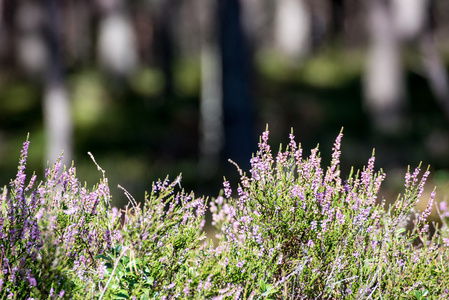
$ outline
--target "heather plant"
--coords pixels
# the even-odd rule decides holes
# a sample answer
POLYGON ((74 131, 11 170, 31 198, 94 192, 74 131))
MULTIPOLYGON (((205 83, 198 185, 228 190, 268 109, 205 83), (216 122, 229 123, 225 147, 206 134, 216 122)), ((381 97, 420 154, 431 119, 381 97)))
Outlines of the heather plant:
POLYGON ((2 189, 0 201, 0 266, 0 299, 7 299, 309 299, 438 299, 448 297, 449 278, 447 268, 449 238, 447 205, 440 203, 440 213, 443 223, 441 228, 426 221, 434 204, 435 190, 431 194, 426 210, 419 212, 415 208, 422 195, 429 172, 419 166, 405 175, 405 191, 390 205, 377 196, 386 174, 374 168, 374 153, 362 171, 353 170, 343 179, 340 173, 340 153, 342 133, 337 136, 329 166, 323 168, 318 146, 306 157, 291 133, 288 145, 273 155, 268 140, 268 129, 260 139, 258 152, 251 158, 251 168, 247 174, 236 165, 241 181, 234 189, 225 178, 222 191, 216 199, 199 198, 181 188, 181 175, 171 182, 168 177, 154 183, 142 202, 138 202, 122 187, 130 203, 123 209, 112 207, 108 183, 105 173, 92 157, 102 175, 100 182, 90 190, 78 180, 75 167, 62 167, 59 160, 46 171, 44 180, 39 183, 34 175, 27 181, 25 170, 29 141, 24 142, 16 178, 2 189), (206 209, 211 211, 217 239, 213 242, 204 232, 206 209))
POLYGON ((124 212, 124 218, 121 230, 123 239, 120 245, 114 249, 113 254, 108 256, 101 255, 97 258, 106 259, 108 268, 104 280, 108 288, 105 296, 109 297, 113 296, 125 299, 132 296, 145 298, 163 297, 179 295, 189 295, 191 289, 199 275, 197 268, 199 259, 195 252, 206 237, 202 229, 205 223, 204 216, 206 209, 205 198, 195 198, 193 193, 187 193, 182 190, 175 194, 174 190, 180 183, 180 176, 171 184, 168 177, 163 181, 159 181, 153 185, 151 193, 146 195, 142 208, 128 193, 130 204, 124 212), (124 256, 119 257, 121 251, 124 256))
POLYGON ((5 186, 2 191, 0 225, 1 223, 0 260, 3 269, 0 275, 0 295, 2 299, 25 299, 34 297, 40 299, 71 298, 75 292, 84 293, 86 288, 93 284, 97 268, 101 267, 95 262, 95 255, 102 254, 120 235, 114 223, 114 219, 107 209, 110 205, 109 189, 105 178, 91 191, 82 186, 76 176, 76 171, 73 166, 60 172, 61 164, 59 158, 52 168, 47 168, 44 181, 35 186, 36 176, 33 175, 27 186, 25 170, 29 140, 23 146, 16 179, 10 182, 10 189, 5 186))
POLYGON ((237 197, 232 199, 229 181, 224 183, 225 202, 219 197, 211 205, 214 222, 218 227, 221 241, 231 251, 232 263, 227 264, 226 281, 236 283, 235 294, 245 290, 244 298, 272 294, 285 298, 322 299, 408 298, 441 297, 447 294, 448 281, 447 276, 441 276, 446 268, 447 248, 438 246, 438 231, 433 237, 429 238, 429 225, 426 220, 430 213, 435 195, 433 191, 425 212, 417 213, 413 210, 422 194, 429 173, 428 169, 419 179, 420 167, 405 175, 405 191, 392 206, 386 207, 385 201, 378 201, 377 194, 386 174, 374 170, 374 152, 367 165, 361 172, 351 172, 345 182, 340 178, 339 164, 342 133, 338 136, 334 145, 331 163, 327 169, 322 169, 318 148, 313 149, 309 157, 302 158, 303 151, 296 143, 291 133, 289 146, 274 157, 268 144, 268 130, 262 135, 258 152, 251 160, 251 167, 249 177, 240 170, 241 181, 237 188, 237 197), (238 271, 249 274, 236 280, 238 271), (417 239, 421 242, 417 248, 412 245, 417 239), (405 227, 410 224, 414 227, 408 231, 405 227))
POLYGON ((201 229, 204 225, 205 199, 194 199, 193 193, 180 192, 174 195, 174 188, 180 184, 181 177, 169 184, 168 178, 153 185, 152 191, 146 198, 142 207, 125 191, 130 201, 125 210, 120 210, 110 205, 111 198, 105 171, 97 164, 104 177, 90 192, 76 177, 76 170, 73 166, 61 172, 61 158, 45 174, 45 180, 35 186, 36 176, 32 177, 28 185, 24 184, 26 180, 25 168, 29 143, 27 139, 22 150, 16 179, 2 189, 1 200, 0 262, 2 269, 0 276, 0 299, 51 299, 102 298, 126 299, 131 296, 138 296, 142 299, 158 296, 160 290, 171 291, 170 285, 178 287, 188 279, 180 275, 190 272, 188 264, 193 264, 191 246, 194 251, 198 243, 206 237, 201 229))

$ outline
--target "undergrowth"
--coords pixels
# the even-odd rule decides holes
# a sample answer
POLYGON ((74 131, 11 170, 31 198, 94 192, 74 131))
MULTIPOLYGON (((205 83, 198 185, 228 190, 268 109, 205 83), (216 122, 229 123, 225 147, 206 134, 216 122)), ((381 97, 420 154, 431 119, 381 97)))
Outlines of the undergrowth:
POLYGON ((35 174, 28 179, 25 171, 29 142, 25 141, 21 154, 16 178, 3 188, 0 197, 0 299, 440 299, 448 297, 449 278, 448 253, 449 240, 448 227, 449 215, 446 203, 440 203, 441 228, 426 221, 434 204, 435 190, 431 195, 426 209, 420 213, 415 208, 422 195, 429 172, 418 167, 406 173, 404 191, 391 206, 377 196, 386 174, 374 169, 375 153, 361 171, 352 170, 348 177, 342 178, 339 170, 342 133, 336 139, 330 164, 324 167, 317 147, 306 157, 291 133, 288 145, 274 156, 268 144, 268 130, 261 135, 258 151, 251 160, 251 169, 247 174, 236 166, 241 178, 239 184, 233 188, 225 178, 223 189, 219 196, 210 200, 181 189, 181 175, 173 181, 166 179, 155 182, 143 201, 138 202, 124 190, 130 202, 123 210, 112 207, 108 182, 103 169, 97 164, 103 178, 90 190, 77 179, 75 166, 63 167, 59 161, 47 169, 44 180, 37 182, 35 174), (207 239, 204 231, 206 210, 211 212, 217 240, 207 239), (435 226, 435 233, 430 235, 428 226, 435 226))

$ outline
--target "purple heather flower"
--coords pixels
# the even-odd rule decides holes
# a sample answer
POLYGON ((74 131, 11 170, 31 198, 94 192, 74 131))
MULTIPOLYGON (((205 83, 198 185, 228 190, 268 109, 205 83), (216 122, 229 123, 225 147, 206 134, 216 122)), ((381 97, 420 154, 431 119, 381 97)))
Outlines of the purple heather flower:
POLYGON ((331 165, 328 169, 326 173, 325 180, 326 183, 330 183, 334 178, 338 177, 339 173, 337 170, 337 168, 340 162, 340 157, 341 153, 340 149, 341 147, 341 140, 343 135, 341 132, 337 137, 335 142, 334 144, 332 158, 331 165))
POLYGON ((250 181, 248 177, 244 176, 242 176, 241 179, 241 183, 244 188, 249 188, 250 186, 250 181))
POLYGON ((295 184, 297 185, 294 185, 291 191, 291 196, 294 197, 300 197, 301 201, 304 201, 304 197, 305 198, 302 192, 302 188, 299 184, 295 184))
POLYGON ((410 172, 406 172, 405 177, 405 183, 404 185, 407 190, 410 186, 411 180, 411 176, 410 172))
MULTIPOLYGON (((266 131, 262 133, 262 139, 261 137, 262 143, 262 145, 266 145, 268 141, 269 133, 269 132, 267 129, 266 131)), ((259 146, 260 149, 264 149, 264 147, 259 146)))
POLYGON ((367 190, 370 184, 370 180, 374 171, 374 167, 375 157, 373 156, 368 160, 368 164, 364 171, 361 174, 361 181, 364 186, 365 184, 365 186, 367 190))
POLYGON ((432 207, 434 201, 435 195, 436 194, 434 190, 431 194, 428 204, 425 210, 421 215, 419 218, 419 220, 424 221, 428 218, 431 213, 432 207))
POLYGON ((28 185, 25 189, 25 191, 26 191, 30 190, 33 186, 37 177, 37 175, 33 175, 28 185))
POLYGON ((443 238, 443 242, 447 248, 448 246, 449 248, 449 238, 443 238))
POLYGON ((417 198, 416 203, 420 200, 419 199, 421 196, 424 190, 424 185, 427 180, 428 177, 430 173, 429 171, 426 171, 423 175, 421 182, 418 188, 417 198))
POLYGON ((348 181, 346 179, 344 186, 344 191, 348 193, 349 191, 350 193, 351 187, 348 181))
POLYGON ((449 217, 449 213, 448 206, 446 201, 444 201, 439 203, 440 209, 442 212, 442 217, 449 217))
POLYGON ((327 223, 331 220, 327 219, 325 219, 321 221, 321 232, 324 233, 327 231, 327 223))
POLYGON ((317 221, 315 220, 311 222, 311 230, 316 230, 317 226, 317 221))
POLYGON ((239 209, 242 210, 243 210, 245 204, 249 197, 249 193, 243 190, 241 186, 240 185, 237 189, 238 195, 239 196, 238 201, 239 209))
POLYGON ((200 223, 199 229, 202 230, 206 222, 206 221, 204 218, 200 223))
POLYGON ((35 287, 37 284, 36 279, 34 277, 30 277, 28 278, 29 284, 33 287, 35 287))
POLYGON ((371 246, 374 251, 377 245, 378 241, 374 240, 371 241, 371 246))
POLYGON ((447 202, 445 201, 443 201, 439 203, 439 207, 442 212, 446 212, 448 209, 447 202))
POLYGON ((227 257, 225 257, 225 259, 222 265, 224 266, 222 267, 226 267, 228 265, 229 261, 227 257))
POLYGON ((64 210, 64 212, 65 214, 70 215, 74 214, 78 211, 78 207, 71 207, 70 209, 64 210))
POLYGON ((205 283, 204 284, 204 290, 210 290, 211 286, 211 283, 212 275, 209 275, 206 279, 205 283))
POLYGON ((38 222, 40 219, 41 219, 44 214, 44 209, 43 208, 39 209, 39 210, 34 217, 38 222))
POLYGON ((302 165, 301 164, 302 158, 302 154, 303 150, 304 149, 300 148, 294 152, 294 155, 293 153, 296 162, 294 163, 298 166, 302 165))
POLYGON ((232 190, 231 190, 229 181, 224 181, 223 183, 225 196, 226 198, 230 198, 232 193, 232 190))
POLYGON ((345 215, 341 213, 340 209, 339 208, 336 212, 335 219, 336 217, 337 222, 341 225, 343 225, 345 222, 345 215))
POLYGON ((223 197, 220 196, 215 199, 215 203, 218 205, 222 205, 224 200, 223 197))
POLYGON ((110 198, 110 193, 109 186, 105 183, 100 183, 97 190, 98 192, 98 197, 102 198, 106 200, 109 200, 110 198))
POLYGON ((425 224, 421 230, 421 233, 425 233, 428 232, 429 226, 429 224, 425 224))
POLYGON ((239 261, 236 265, 238 268, 242 268, 244 266, 245 262, 245 260, 241 261, 239 261))
POLYGON ((277 166, 279 171, 283 171, 282 170, 286 165, 287 159, 288 157, 288 153, 286 152, 278 152, 276 159, 277 166))
POLYGON ((420 167, 416 167, 412 175, 411 174, 411 179, 413 182, 413 184, 416 184, 418 180, 418 176, 421 170, 420 167))
POLYGON ((29 143, 31 142, 27 141, 23 143, 23 147, 21 151, 21 154, 17 173, 16 178, 12 183, 12 186, 23 191, 22 189, 23 189, 25 182, 26 175, 25 175, 24 171, 26 167, 28 153, 29 143))
POLYGON ((197 287, 197 291, 200 292, 202 291, 203 283, 202 279, 201 281, 200 279, 197 287))
POLYGON ((295 140, 295 136, 291 133, 289 135, 290 143, 289 141, 289 146, 291 151, 296 151, 297 147, 295 140))
MULTIPOLYGON (((239 300, 240 299, 241 289, 240 289, 238 290, 237 290, 234 296, 234 300, 239 300)), ((243 270, 242 273, 244 273, 243 270)))

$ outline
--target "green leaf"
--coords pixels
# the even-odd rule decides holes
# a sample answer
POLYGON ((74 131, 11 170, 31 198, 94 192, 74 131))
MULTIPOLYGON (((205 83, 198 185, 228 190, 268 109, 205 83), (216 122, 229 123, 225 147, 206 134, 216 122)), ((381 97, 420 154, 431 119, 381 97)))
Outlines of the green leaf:
POLYGON ((98 259, 100 259, 101 258, 109 261, 110 260, 112 259, 108 256, 104 255, 97 255, 93 258, 98 259))
POLYGON ((421 293, 420 292, 415 290, 414 293, 415 296, 417 300, 420 300, 421 298, 421 293))
POLYGON ((122 249, 122 246, 121 245, 117 245, 113 250, 114 254, 120 254, 122 249))
POLYGON ((123 289, 119 290, 115 293, 116 296, 125 297, 129 298, 129 294, 127 290, 123 289))
POLYGON ((146 283, 150 284, 148 285, 153 285, 154 282, 154 278, 153 277, 149 277, 148 279, 147 277, 146 283))
POLYGON ((143 294, 142 296, 141 294, 140 300, 150 300, 151 299, 147 294, 143 294))
POLYGON ((129 257, 127 256, 123 256, 121 260, 125 265, 129 263, 129 257))
POLYGON ((265 292, 267 290, 266 283, 262 280, 260 280, 259 284, 263 292, 265 292))
POLYGON ((406 228, 399 228, 396 232, 397 236, 398 235, 406 231, 406 228))
POLYGON ((137 258, 136 258, 129 263, 131 263, 136 266, 141 264, 141 260, 137 258))

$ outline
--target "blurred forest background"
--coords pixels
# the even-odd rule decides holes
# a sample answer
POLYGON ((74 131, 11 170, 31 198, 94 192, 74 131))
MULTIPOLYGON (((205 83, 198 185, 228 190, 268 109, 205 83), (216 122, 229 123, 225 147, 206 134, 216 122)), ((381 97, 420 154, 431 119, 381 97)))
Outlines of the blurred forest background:
POLYGON ((155 180, 183 173, 183 186, 201 195, 217 196, 224 176, 236 183, 238 174, 228 157, 248 171, 251 156, 257 149, 258 138, 268 123, 274 152, 280 143, 287 143, 291 128, 307 153, 319 143, 325 164, 329 163, 332 145, 341 128, 344 127, 342 170, 347 175, 350 166, 362 167, 376 147, 376 167, 387 171, 386 190, 401 190, 407 165, 414 167, 421 161, 432 166, 434 184, 444 187, 438 190, 440 198, 449 193, 449 86, 447 71, 449 60, 449 1, 440 0, 171 0, 0 0, 0 180, 5 185, 15 174, 21 145, 29 132, 31 141, 28 169, 41 175, 49 160, 52 164, 64 149, 65 165, 75 161, 78 176, 91 187, 102 176, 86 152, 91 151, 108 176, 116 206, 126 199, 116 185, 121 184, 139 200, 155 180))

